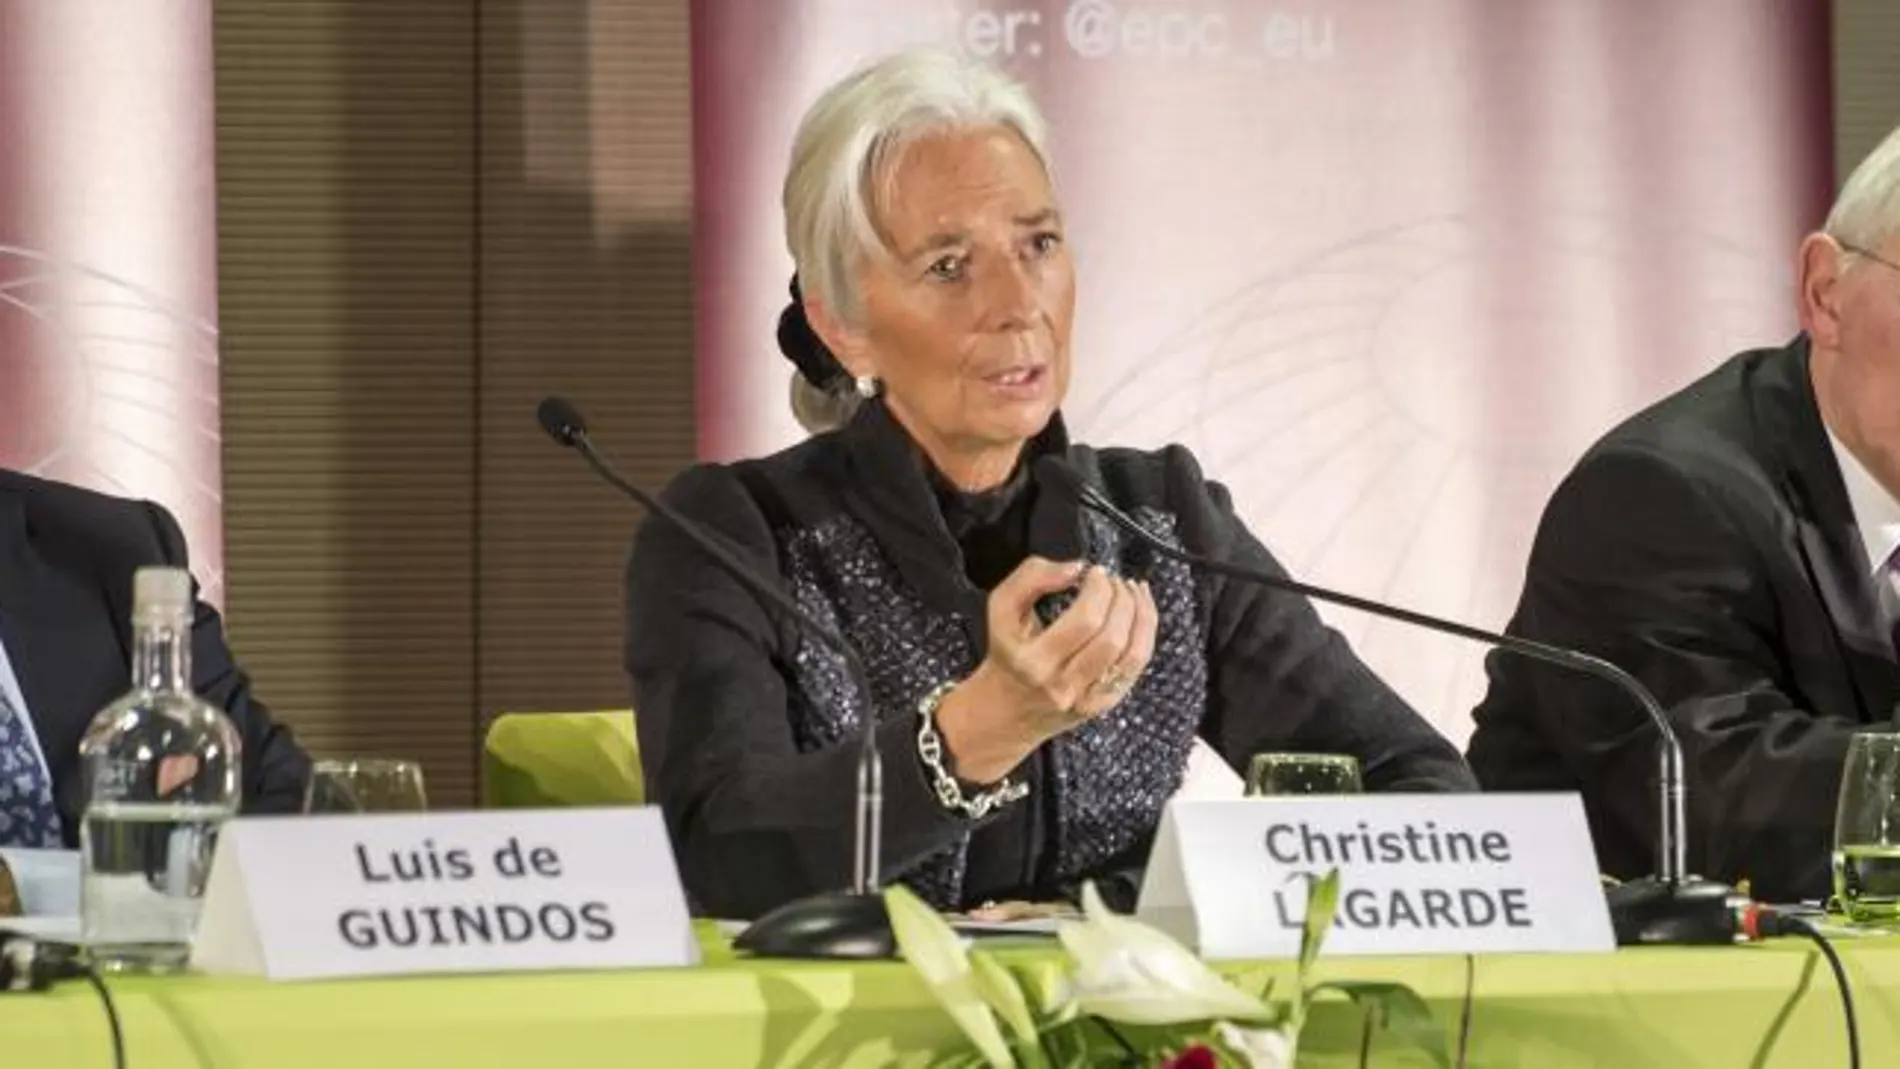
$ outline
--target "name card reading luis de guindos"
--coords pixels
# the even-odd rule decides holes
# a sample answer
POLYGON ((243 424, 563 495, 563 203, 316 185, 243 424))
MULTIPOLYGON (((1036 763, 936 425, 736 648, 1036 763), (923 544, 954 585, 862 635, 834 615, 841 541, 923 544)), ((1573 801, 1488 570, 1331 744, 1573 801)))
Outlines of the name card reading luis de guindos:
POLYGON ((429 973, 689 965, 699 956, 671 850, 657 809, 618 808, 238 819, 226 825, 220 835, 192 960, 200 970, 263 975, 283 979, 429 973))
POLYGON ((1324 951, 1335 954, 1604 951, 1615 948, 1592 844, 1577 795, 1471 795, 1273 797, 1217 802, 1176 802, 1166 811, 1147 870, 1139 904, 1139 915, 1214 958, 1289 957, 1297 954, 1310 881, 1335 868, 1340 871, 1340 896, 1324 951))

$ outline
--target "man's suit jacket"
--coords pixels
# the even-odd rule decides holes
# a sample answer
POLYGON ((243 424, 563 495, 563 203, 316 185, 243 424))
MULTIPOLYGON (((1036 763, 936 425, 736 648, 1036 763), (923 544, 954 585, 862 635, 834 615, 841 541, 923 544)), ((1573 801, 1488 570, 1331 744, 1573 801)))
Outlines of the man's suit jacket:
MULTIPOLYGON (((0 636, 21 688, 50 771, 67 843, 75 846, 84 799, 78 745, 95 712, 130 689, 132 576, 145 565, 187 565, 187 550, 181 531, 169 513, 155 504, 112 497, 0 469, 0 636)), ((253 812, 296 812, 300 807, 310 761, 286 727, 276 724, 227 648, 219 615, 201 600, 197 605, 191 653, 193 689, 226 711, 242 736, 244 809, 253 812)))
MULTIPOLYGON (((1829 892, 1831 835, 1844 754, 1853 731, 1892 726, 1900 673, 1843 483, 1810 385, 1805 337, 1783 349, 1746 352, 1607 434, 1562 483, 1544 513, 1511 633, 1603 656, 1648 684, 1666 709, 1686 752, 1688 862, 1695 873, 1728 881, 1748 878, 1756 895, 1769 900, 1823 897, 1829 892)), ((1490 691, 1478 709, 1468 760, 1488 790, 1578 790, 1583 796, 1602 869, 1622 878, 1655 872, 1657 734, 1630 698, 1606 684, 1496 653, 1489 661, 1490 691)))

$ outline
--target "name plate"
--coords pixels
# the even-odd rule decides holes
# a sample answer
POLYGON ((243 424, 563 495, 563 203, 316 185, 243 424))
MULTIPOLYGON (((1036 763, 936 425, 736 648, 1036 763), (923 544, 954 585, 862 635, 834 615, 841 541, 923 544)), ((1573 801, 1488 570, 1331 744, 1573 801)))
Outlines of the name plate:
POLYGON ((698 949, 670 844, 657 808, 613 808, 239 818, 221 829, 191 963, 201 971, 297 979, 386 975, 692 965, 698 962, 698 949))
POLYGON ((1165 810, 1139 898, 1138 916, 1213 959, 1296 958, 1310 881, 1335 868, 1340 872, 1340 897, 1323 952, 1334 955, 1612 951, 1614 940, 1596 860, 1579 796, 1575 794, 1405 794, 1250 798, 1238 801, 1176 801, 1165 810))

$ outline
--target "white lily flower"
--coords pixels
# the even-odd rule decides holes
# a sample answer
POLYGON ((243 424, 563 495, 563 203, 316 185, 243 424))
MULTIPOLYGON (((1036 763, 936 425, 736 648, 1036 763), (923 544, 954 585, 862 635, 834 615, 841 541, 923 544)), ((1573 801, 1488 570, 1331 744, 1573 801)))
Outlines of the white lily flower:
POLYGON ((1259 999, 1233 986, 1180 944, 1158 930, 1108 909, 1091 883, 1083 888, 1084 921, 1061 924, 1057 936, 1077 965, 1072 979, 1075 1001, 1083 1013, 1126 1024, 1164 1025, 1226 1019, 1259 1020, 1274 1017, 1273 1011, 1259 999))
POLYGON ((1296 1053, 1297 1039, 1287 1028, 1268 1028, 1248 1029, 1239 1027, 1227 1022, 1220 1022, 1216 1027, 1217 1036, 1227 1048, 1242 1057, 1251 1069, 1292 1069, 1296 1053))
POLYGON ((900 883, 887 888, 883 895, 896 942, 904 959, 914 968, 992 1069, 1015 1069, 1016 1061, 990 1008, 983 998, 963 938, 933 909, 900 883))

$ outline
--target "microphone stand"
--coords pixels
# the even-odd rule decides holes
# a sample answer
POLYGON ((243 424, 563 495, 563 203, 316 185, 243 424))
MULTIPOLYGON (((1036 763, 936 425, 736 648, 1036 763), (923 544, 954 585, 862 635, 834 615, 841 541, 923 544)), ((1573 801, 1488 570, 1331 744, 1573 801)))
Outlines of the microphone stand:
POLYGON ((853 876, 850 890, 818 894, 786 903, 756 919, 734 938, 734 948, 761 958, 868 959, 895 957, 897 947, 881 892, 882 763, 876 743, 876 714, 870 704, 868 672, 854 649, 841 635, 813 617, 781 590, 762 577, 712 534, 619 474, 594 448, 579 410, 563 399, 551 396, 542 401, 537 415, 543 428, 559 444, 576 450, 597 475, 686 536, 751 592, 779 610, 840 655, 866 690, 866 711, 861 735, 856 780, 853 876))
POLYGON ((1065 464, 1052 464, 1061 479, 1072 484, 1082 503, 1163 555, 1205 571, 1270 587, 1492 646, 1500 650, 1583 673, 1615 685, 1634 698, 1659 732, 1659 821, 1655 875, 1621 883, 1606 891, 1613 931, 1619 945, 1650 944, 1720 944, 1735 940, 1737 910, 1746 903, 1731 887, 1687 874, 1684 763, 1680 741, 1658 701, 1642 683, 1623 669, 1603 659, 1572 650, 1481 629, 1187 552, 1156 534, 1115 505, 1065 464))

